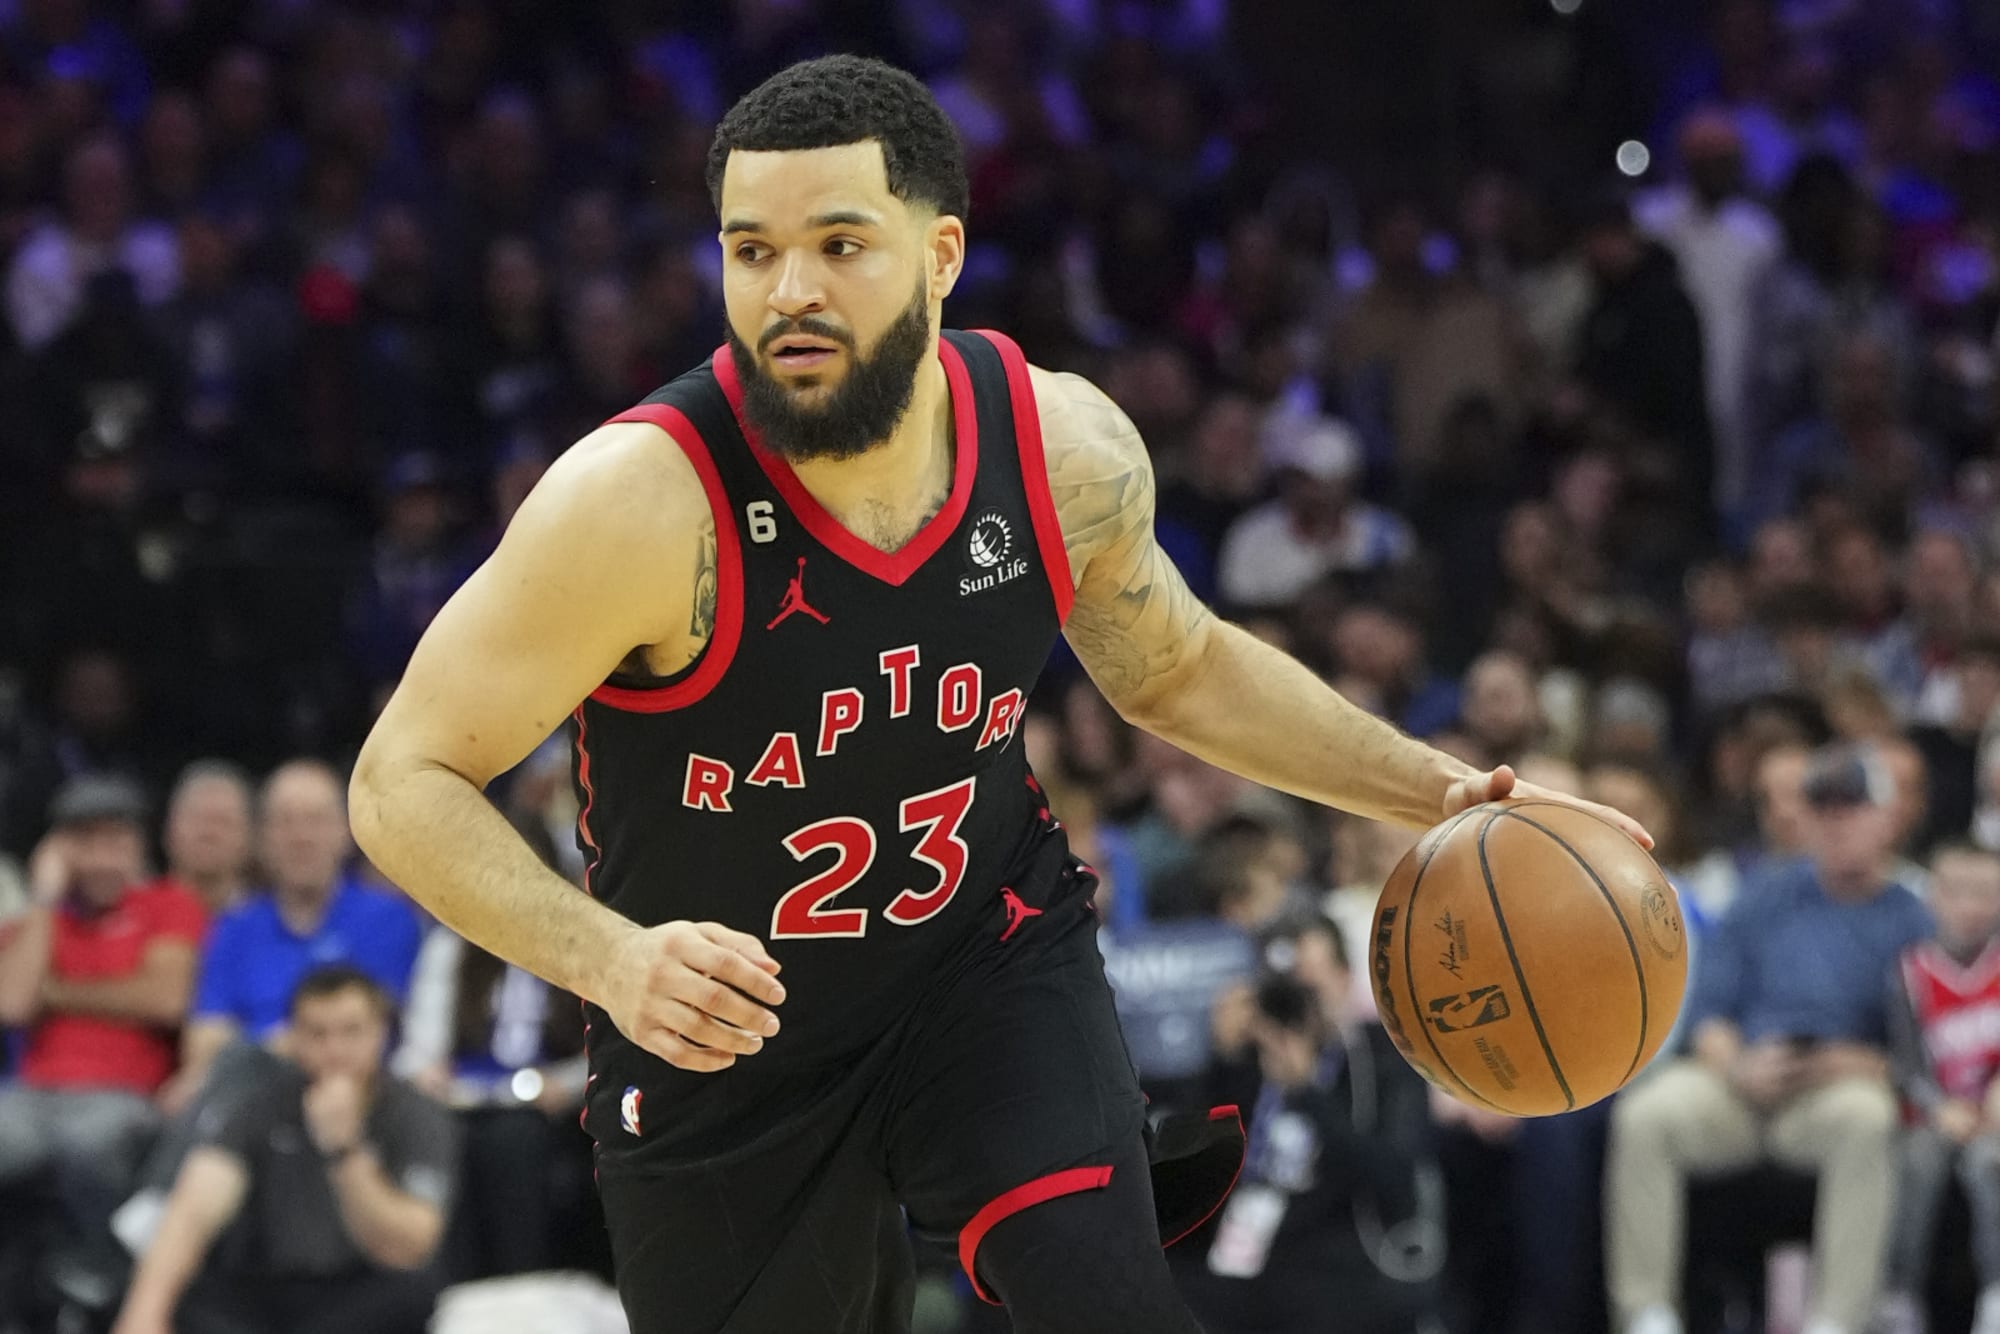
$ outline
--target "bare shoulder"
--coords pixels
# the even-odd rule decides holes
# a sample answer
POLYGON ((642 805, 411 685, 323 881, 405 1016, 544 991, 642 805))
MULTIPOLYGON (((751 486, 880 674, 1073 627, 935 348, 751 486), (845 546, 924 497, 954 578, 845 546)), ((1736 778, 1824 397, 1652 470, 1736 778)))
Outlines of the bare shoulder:
POLYGON ((1081 375, 1031 367, 1051 488, 1074 579, 1081 583, 1092 559, 1150 530, 1154 504, 1154 474, 1143 439, 1125 412, 1102 390, 1081 375))
POLYGON ((495 591, 524 597, 533 586, 625 626, 629 637, 620 654, 638 652, 640 660, 626 665, 641 670, 676 670, 705 644, 713 624, 716 600, 717 550, 715 521, 701 478, 683 451, 661 429, 645 423, 608 424, 582 439, 555 462, 516 514, 490 563, 500 578, 495 591))
POLYGON ((601 543, 669 541, 676 532, 712 519, 701 479, 684 452, 660 429, 644 422, 606 424, 582 439, 556 460, 525 502, 518 518, 528 519, 528 529, 582 527, 601 543))

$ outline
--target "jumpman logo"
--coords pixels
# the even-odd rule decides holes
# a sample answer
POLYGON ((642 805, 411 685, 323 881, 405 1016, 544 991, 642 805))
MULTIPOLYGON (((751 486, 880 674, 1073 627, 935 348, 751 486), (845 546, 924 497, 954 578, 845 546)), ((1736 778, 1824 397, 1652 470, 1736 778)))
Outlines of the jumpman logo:
POLYGON ((829 618, 808 604, 802 591, 802 581, 806 558, 799 557, 797 563, 798 573, 789 580, 787 589, 777 616, 767 624, 767 630, 772 629, 794 612, 802 612, 822 624, 827 624, 829 618))
POLYGON ((1030 918, 1042 915, 1044 910, 1026 905, 1011 888, 1002 887, 1003 905, 1010 923, 999 939, 1003 942, 1007 940, 1030 918))

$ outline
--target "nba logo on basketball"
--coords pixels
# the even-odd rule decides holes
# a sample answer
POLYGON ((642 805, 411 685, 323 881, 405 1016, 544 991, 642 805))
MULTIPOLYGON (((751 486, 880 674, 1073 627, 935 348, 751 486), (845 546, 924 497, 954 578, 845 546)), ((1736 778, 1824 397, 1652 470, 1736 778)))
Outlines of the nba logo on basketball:
POLYGON ((1430 1021, 1440 1033, 1450 1033, 1478 1027, 1507 1018, 1510 1010, 1505 994, 1497 986, 1487 986, 1463 994, 1433 1000, 1429 1003, 1430 1021))
POLYGON ((962 596, 994 587, 1027 573, 1028 563, 1025 558, 1010 558, 1012 551, 1012 528, 1000 513, 989 510, 973 524, 967 540, 967 555, 973 566, 984 573, 964 576, 959 580, 959 591, 962 596))
POLYGON ((642 1133, 640 1115, 642 1091, 636 1087, 628 1086, 623 1093, 620 1105, 620 1116, 622 1129, 630 1135, 638 1136, 642 1133))

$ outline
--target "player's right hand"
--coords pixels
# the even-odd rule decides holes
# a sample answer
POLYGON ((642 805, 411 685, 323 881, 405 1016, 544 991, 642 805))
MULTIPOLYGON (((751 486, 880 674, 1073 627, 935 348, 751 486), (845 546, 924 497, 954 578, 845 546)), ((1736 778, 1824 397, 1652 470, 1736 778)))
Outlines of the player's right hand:
POLYGON ((678 921, 634 930, 618 949, 605 990, 604 1008, 624 1036, 678 1068, 710 1073, 731 1067, 739 1055, 754 1055, 779 1029, 779 1020, 769 1008, 782 1002, 786 993, 775 977, 780 967, 755 937, 709 922, 678 921))

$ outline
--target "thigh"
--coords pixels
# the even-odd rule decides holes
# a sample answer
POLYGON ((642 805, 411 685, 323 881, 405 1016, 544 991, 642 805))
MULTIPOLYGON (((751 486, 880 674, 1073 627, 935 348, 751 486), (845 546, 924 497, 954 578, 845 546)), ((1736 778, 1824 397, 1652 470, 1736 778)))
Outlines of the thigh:
POLYGON ((1062 1172, 1100 1171, 1144 1134, 1146 1103, 1127 1052, 1089 920, 1079 912, 1028 949, 989 960, 925 1003, 926 1019, 909 1037, 905 1055, 894 1076, 885 1119, 884 1144, 889 1178, 916 1226, 928 1233, 954 1237, 997 1197, 1062 1172))
POLYGON ((61 1110, 52 1131, 54 1152, 67 1163, 94 1165, 107 1175, 126 1175, 135 1170, 140 1157, 158 1130, 159 1114, 148 1100, 135 1094, 110 1090, 83 1090, 52 1095, 61 1110))
POLYGON ((1864 1079, 1846 1079, 1801 1094, 1780 1110, 1771 1122, 1770 1139, 1773 1155, 1791 1167, 1817 1168, 1828 1156, 1866 1140, 1881 1140, 1885 1153, 1896 1126, 1898 1110, 1894 1094, 1886 1083, 1864 1079))
POLYGON ((1756 1112, 1731 1089, 1722 1077, 1695 1060, 1679 1060, 1618 1097, 1612 1112, 1614 1137, 1634 1136, 1640 1141, 1663 1145, 1683 1169, 1696 1174, 1720 1174, 1751 1166, 1762 1157, 1763 1125, 1756 1112))
POLYGON ((618 1289, 634 1334, 761 1334, 765 1331, 810 1330, 827 1334, 894 1334, 908 1330, 915 1277, 901 1217, 859 1124, 818 1117, 729 1158, 641 1172, 600 1162, 599 1184, 612 1243, 618 1289))
POLYGON ((1004 1302, 1017 1332, 1195 1330, 1166 1267, 1152 1173, 1145 1101, 1123 1041, 1089 917, 1074 920, 1060 922, 1030 951, 1000 954, 942 995, 915 1036, 888 1112, 885 1140, 889 1176, 916 1229, 952 1247, 983 1299, 1004 1302))
POLYGON ((39 1173, 47 1166, 51 1155, 50 1118, 46 1113, 45 1094, 17 1083, 0 1085, 0 1184, 8 1184, 39 1173))

